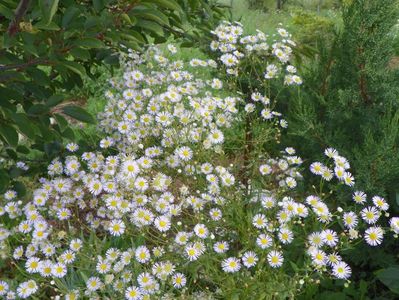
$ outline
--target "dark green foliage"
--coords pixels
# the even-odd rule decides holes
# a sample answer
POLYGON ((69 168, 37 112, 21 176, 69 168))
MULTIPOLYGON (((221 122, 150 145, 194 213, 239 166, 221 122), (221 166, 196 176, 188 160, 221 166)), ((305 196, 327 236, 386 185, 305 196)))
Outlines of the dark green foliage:
MULTIPOLYGON (((366 192, 371 196, 377 194, 386 197, 390 205, 391 213, 397 213, 399 207, 396 199, 399 188, 399 74, 392 62, 395 58, 392 28, 397 23, 398 9, 398 0, 352 0, 343 2, 342 11, 343 28, 338 28, 333 35, 329 34, 318 40, 316 44, 317 54, 307 59, 308 65, 301 70, 304 80, 304 87, 296 94, 290 94, 291 99, 287 106, 290 137, 286 139, 285 143, 296 146, 304 154, 313 160, 318 159, 321 151, 329 146, 337 148, 351 162, 357 188, 366 192)), ((390 281, 383 276, 381 282, 371 275, 373 271, 386 268, 391 264, 397 262, 397 257, 391 255, 397 246, 397 240, 386 239, 384 249, 361 250, 347 254, 356 266, 354 274, 355 286, 360 284, 362 279, 368 284, 368 293, 381 296, 394 297, 390 292, 396 292, 389 285, 390 281), (385 283, 390 289, 384 288, 385 283)), ((346 206, 351 196, 344 191, 340 191, 338 204, 346 206)), ((391 270, 376 274, 392 274, 391 270)))
POLYGON ((77 1, 67 0, 5 0, 0 2, 0 156, 4 159, 0 160, 0 193, 16 180, 10 173, 15 161, 28 159, 39 165, 37 171, 42 170, 48 160, 62 153, 63 140, 75 140, 83 135, 72 128, 65 118, 70 118, 87 123, 94 123, 94 118, 81 107, 86 101, 78 97, 78 93, 87 77, 95 80, 99 75, 96 71, 99 65, 106 65, 110 68, 118 65, 117 52, 128 48, 137 49, 149 43, 163 43, 171 36, 192 42, 197 40, 211 26, 217 23, 223 12, 222 8, 205 0, 143 0, 139 1, 109 0, 77 1), (21 145, 27 146, 22 151, 21 145))
POLYGON ((399 86, 397 82, 398 72, 388 64, 394 55, 391 35, 388 34, 396 21, 397 2, 393 0, 374 1, 364 0, 355 0, 343 7, 343 28, 335 36, 330 34, 327 40, 321 40, 317 43, 318 53, 308 69, 302 69, 305 85, 300 94, 293 96, 290 104, 291 134, 299 138, 309 140, 307 145, 300 143, 307 153, 316 153, 328 145, 338 148, 352 160, 356 174, 358 187, 367 191, 387 195, 399 185, 393 181, 399 178, 399 155, 396 150, 398 145, 398 104, 399 86))

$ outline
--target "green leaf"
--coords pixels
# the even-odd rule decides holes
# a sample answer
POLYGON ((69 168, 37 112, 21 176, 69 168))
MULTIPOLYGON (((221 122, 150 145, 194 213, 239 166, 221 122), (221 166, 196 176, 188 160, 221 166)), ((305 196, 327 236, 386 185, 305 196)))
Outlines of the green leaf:
POLYGON ((18 145, 16 149, 17 152, 24 154, 29 154, 30 151, 29 148, 26 147, 21 145, 18 145))
POLYGON ((84 77, 86 74, 85 68, 83 66, 76 62, 72 61, 63 61, 59 63, 64 66, 68 69, 72 71, 82 77, 84 77))
POLYGON ((76 46, 88 49, 95 48, 103 48, 104 46, 104 45, 100 40, 93 38, 82 38, 84 39, 80 39, 73 42, 73 45, 76 46))
POLYGON ((58 6, 59 0, 39 0, 39 5, 41 9, 43 17, 44 17, 43 20, 47 25, 50 24, 58 8, 58 6))
POLYGON ((9 174, 10 178, 14 179, 15 178, 19 177, 23 172, 23 170, 19 168, 15 167, 17 166, 12 166, 10 169, 9 174))
POLYGON ((95 121, 91 114, 90 115, 87 111, 80 107, 76 106, 65 106, 62 111, 63 111, 63 113, 75 119, 86 123, 90 123, 94 124, 96 122, 95 121))
POLYGON ((8 149, 7 147, 6 152, 9 157, 10 158, 16 161, 17 159, 18 161, 18 155, 13 149, 9 148, 8 149))
POLYGON ((43 30, 56 31, 60 30, 60 28, 57 24, 53 22, 47 23, 43 21, 40 21, 34 25, 35 28, 43 30))
POLYGON ((5 17, 10 20, 14 19, 14 15, 13 11, 2 4, 0 4, 0 14, 4 16, 5 17))
POLYGON ((121 17, 127 24, 132 25, 134 25, 135 21, 135 18, 130 18, 128 14, 124 13, 120 15, 122 16, 121 17))
POLYGON ((176 11, 182 11, 182 9, 181 7, 176 1, 172 0, 143 0, 142 3, 154 3, 161 7, 169 9, 176 11))
POLYGON ((93 5, 94 9, 98 12, 102 10, 104 8, 104 4, 103 0, 93 0, 93 5))
POLYGON ((57 142, 52 142, 44 144, 44 150, 48 157, 52 158, 53 157, 58 156, 61 150, 61 146, 59 142, 55 141, 57 142))
POLYGON ((74 47, 76 48, 71 49, 70 54, 72 55, 76 58, 83 60, 89 60, 91 57, 90 52, 88 50, 78 47, 74 47))
POLYGON ((63 16, 62 21, 61 23, 63 28, 68 28, 72 20, 78 15, 80 11, 77 7, 71 6, 72 7, 68 7, 68 8, 65 12, 63 16))
POLYGON ((56 94, 58 95, 54 95, 50 97, 47 101, 45 105, 49 107, 53 107, 57 105, 62 102, 65 98, 64 95, 62 95, 56 94))
POLYGON ((169 26, 169 20, 167 16, 161 12, 156 10, 148 9, 138 9, 132 11, 132 15, 149 20, 154 21, 159 24, 161 25, 165 25, 169 26))
POLYGON ((5 191, 8 187, 10 178, 9 178, 8 174, 5 169, 0 169, 0 193, 6 192, 5 191))
POLYGON ((32 80, 35 84, 38 84, 43 86, 47 86, 51 84, 51 82, 47 74, 43 71, 37 68, 29 68, 27 71, 30 76, 31 76, 32 80))
POLYGON ((0 127, 0 133, 7 143, 13 147, 16 147, 17 145, 19 140, 17 131, 11 126, 7 124, 1 124, 0 127))
POLYGON ((57 123, 61 129, 62 130, 63 130, 68 127, 68 122, 63 116, 59 114, 55 114, 54 117, 56 119, 57 123))
POLYGON ((36 105, 32 105, 27 111, 28 114, 31 115, 35 116, 43 114, 48 112, 49 111, 48 107, 42 104, 34 104, 36 105))
POLYGON ((393 292, 397 294, 399 294, 399 266, 393 266, 377 271, 376 274, 377 278, 393 292))
POLYGON ((13 185, 13 187, 17 193, 18 197, 22 197, 25 196, 26 192, 26 188, 24 184, 22 182, 16 181, 13 185))
POLYGON ((35 135, 36 131, 36 127, 31 120, 29 120, 25 113, 16 113, 14 114, 13 115, 13 119, 15 122, 17 126, 19 131, 23 134, 29 138, 33 138, 35 135))
POLYGON ((143 20, 139 20, 136 25, 137 26, 146 30, 152 31, 154 33, 160 36, 163 36, 164 32, 162 27, 158 24, 154 22, 143 20))
MULTIPOLYGON (((22 101, 23 99, 23 95, 15 90, 3 87, 0 87, 0 94, 3 101, 3 99, 7 100, 11 100, 22 101)), ((2 103, 2 101, 0 101, 0 106, 2 103)))
POLYGON ((62 132, 62 136, 68 139, 73 140, 75 139, 75 135, 73 130, 71 130, 73 129, 69 127, 67 128, 62 132))

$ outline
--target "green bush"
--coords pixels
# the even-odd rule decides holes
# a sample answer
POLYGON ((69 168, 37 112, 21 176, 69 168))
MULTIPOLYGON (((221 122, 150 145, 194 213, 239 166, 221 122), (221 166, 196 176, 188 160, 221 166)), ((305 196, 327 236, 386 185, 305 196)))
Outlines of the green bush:
MULTIPOLYGON (((290 137, 285 142, 293 143, 314 157, 319 157, 315 149, 322 149, 328 144, 340 149, 353 163, 356 173, 358 187, 369 193, 377 193, 387 196, 391 205, 391 213, 399 210, 397 195, 399 188, 399 155, 397 150, 399 146, 399 100, 398 71, 391 65, 394 58, 394 40, 391 33, 393 27, 397 22, 398 3, 394 0, 375 1, 371 0, 354 0, 345 2, 342 8, 343 25, 335 29, 335 33, 317 42, 317 53, 312 60, 305 60, 309 64, 301 69, 305 84, 301 91, 291 95, 291 99, 285 108, 289 111, 290 137)), ((381 288, 380 284, 368 272, 387 267, 391 264, 397 264, 397 257, 392 254, 396 240, 391 240, 382 251, 364 252, 360 251, 352 253, 351 257, 356 258, 359 270, 356 280, 359 286, 361 280, 368 280, 369 290, 378 289, 375 293, 381 296, 388 292, 381 288)), ((337 198, 343 205, 347 205, 344 192, 337 198)))
POLYGON ((0 154, 0 191, 4 191, 10 184, 24 195, 24 185, 17 179, 21 173, 32 176, 44 170, 45 162, 63 153, 63 140, 82 140, 83 145, 90 146, 85 142, 88 138, 84 131, 77 132, 70 125, 71 118, 83 123, 95 123, 94 118, 81 107, 85 102, 79 91, 88 77, 95 81, 100 75, 96 66, 106 65, 108 69, 118 65, 118 60, 114 53, 123 48, 139 49, 143 44, 164 42, 171 36, 195 42, 205 30, 207 33, 223 12, 222 8, 206 0, 197 1, 151 0, 134 1, 112 0, 79 1, 37 0, 7 0, 0 3, 0 154), (31 161, 31 169, 26 172, 14 166, 20 160, 31 161))

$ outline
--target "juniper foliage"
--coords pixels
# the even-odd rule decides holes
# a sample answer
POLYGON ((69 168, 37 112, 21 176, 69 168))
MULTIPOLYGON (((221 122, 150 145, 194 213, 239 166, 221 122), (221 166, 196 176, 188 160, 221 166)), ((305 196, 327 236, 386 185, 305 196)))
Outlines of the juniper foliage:
POLYGON ((315 61, 310 67, 303 71, 306 85, 300 94, 293 95, 289 106, 289 113, 291 136, 303 150, 309 153, 322 149, 328 144, 343 150, 351 159, 357 172, 358 183, 365 191, 383 193, 392 197, 399 188, 399 154, 397 150, 399 143, 398 137, 399 114, 398 102, 399 88, 397 81, 399 72, 390 63, 394 55, 393 40, 389 33, 397 20, 398 4, 396 0, 355 0, 343 2, 342 13, 343 24, 341 29, 337 30, 332 39, 321 41, 317 43, 318 50, 315 61))

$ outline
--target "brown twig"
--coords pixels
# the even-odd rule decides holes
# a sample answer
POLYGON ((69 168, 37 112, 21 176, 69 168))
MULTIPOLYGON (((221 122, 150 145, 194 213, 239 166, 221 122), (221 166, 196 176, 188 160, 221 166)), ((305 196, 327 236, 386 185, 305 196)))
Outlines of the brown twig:
POLYGON ((7 33, 11 36, 15 35, 19 30, 19 24, 22 18, 25 14, 28 8, 30 0, 21 0, 15 12, 15 17, 13 21, 11 21, 7 30, 7 33))
POLYGON ((17 64, 0 65, 0 71, 5 71, 13 69, 24 69, 29 67, 33 65, 50 65, 52 64, 49 60, 41 58, 37 58, 39 59, 34 59, 25 63, 17 64))

